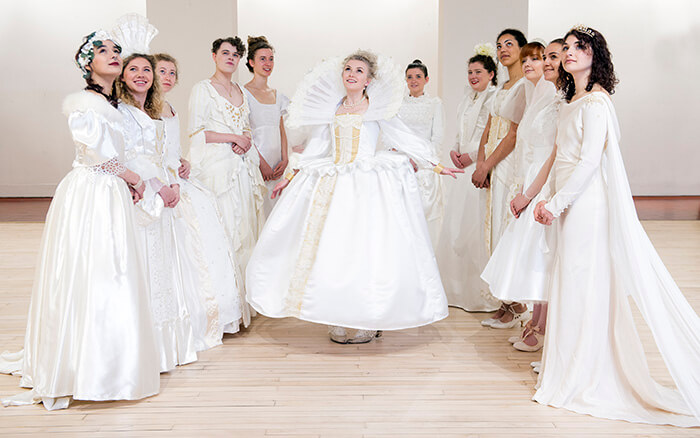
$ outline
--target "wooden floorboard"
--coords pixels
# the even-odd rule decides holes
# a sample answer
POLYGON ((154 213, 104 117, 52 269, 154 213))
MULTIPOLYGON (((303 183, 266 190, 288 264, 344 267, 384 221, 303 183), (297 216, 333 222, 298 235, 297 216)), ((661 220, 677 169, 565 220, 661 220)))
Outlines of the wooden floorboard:
MULTIPOLYGON (((471 314, 452 308, 448 319, 419 329, 388 332, 376 343, 354 346, 335 345, 328 340, 325 327, 291 319, 275 320, 258 316, 244 333, 225 337, 224 344, 201 354, 198 361, 161 376, 161 394, 138 402, 78 402, 65 411, 46 412, 41 405, 0 408, 0 437, 56 437, 173 436, 284 437, 599 437, 700 436, 700 430, 646 425, 598 419, 530 402, 535 378, 528 363, 539 358, 539 353, 517 353, 505 339, 518 331, 486 329, 478 324, 485 314, 471 314)), ((43 223, 0 223, 0 350, 15 350, 22 347, 34 267, 43 223)), ((700 309, 700 221, 648 221, 643 224, 674 278, 696 310, 700 309)), ((646 326, 640 323, 639 331, 649 352, 649 367, 662 384, 671 382, 646 326)), ((17 393, 19 377, 0 375, 0 397, 17 393)))

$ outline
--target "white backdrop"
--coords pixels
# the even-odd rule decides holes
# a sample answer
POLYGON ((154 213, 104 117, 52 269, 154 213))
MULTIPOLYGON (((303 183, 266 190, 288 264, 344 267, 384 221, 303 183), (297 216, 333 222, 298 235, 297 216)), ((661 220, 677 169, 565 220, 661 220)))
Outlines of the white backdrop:
MULTIPOLYGON (((403 66, 415 58, 423 59, 430 71, 429 93, 443 97, 448 121, 446 144, 454 141, 454 113, 466 83, 465 63, 476 43, 493 40, 500 28, 516 26, 529 36, 550 39, 560 36, 574 24, 583 22, 602 31, 608 39, 621 83, 613 99, 621 122, 623 151, 634 195, 700 195, 700 177, 695 165, 700 161, 700 144, 695 133, 700 119, 694 105, 700 101, 700 85, 692 75, 700 68, 697 45, 700 28, 700 2, 693 0, 640 1, 624 0, 590 0, 583 5, 579 0, 501 0, 497 3, 468 0, 357 0, 351 3, 332 0, 209 0, 200 3, 187 0, 76 0, 56 1, 0 1, 0 55, 4 61, 0 74, 0 196, 50 196, 71 165, 73 151, 64 116, 59 112, 62 98, 84 86, 72 59, 81 37, 97 27, 110 28, 119 16, 130 11, 145 14, 162 31, 153 44, 155 50, 168 50, 182 60, 183 77, 179 87, 171 97, 186 124, 186 102, 192 83, 209 75, 211 68, 208 52, 212 37, 237 33, 241 36, 265 34, 276 49, 276 65, 270 84, 291 97, 302 75, 323 57, 344 55, 358 48, 367 48, 392 56, 403 66)), ((250 74, 241 66, 240 83, 248 82, 250 74)))
POLYGON ((563 36, 574 24, 581 23, 597 29, 606 37, 612 53, 615 67, 620 83, 613 98, 621 128, 621 147, 633 193, 637 195, 700 195, 700 141, 697 133, 700 122, 698 107, 700 100, 700 83, 694 75, 700 70, 700 2, 693 0, 640 1, 628 0, 587 0, 584 4, 578 0, 529 0, 529 38, 539 37, 548 40, 563 36))

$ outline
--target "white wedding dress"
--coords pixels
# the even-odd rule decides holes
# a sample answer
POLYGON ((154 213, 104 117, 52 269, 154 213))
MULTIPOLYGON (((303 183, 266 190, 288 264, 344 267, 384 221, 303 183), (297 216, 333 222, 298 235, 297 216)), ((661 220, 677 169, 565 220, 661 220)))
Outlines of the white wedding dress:
MULTIPOLYGON (((250 110, 250 126, 252 130, 253 143, 262 156, 272 169, 282 160, 281 148, 282 140, 280 128, 280 123, 281 119, 287 112, 287 108, 289 104, 289 99, 283 94, 277 91, 275 103, 271 104, 261 104, 247 88, 242 87, 247 99, 250 110)), ((263 205, 264 215, 267 217, 275 204, 278 198, 273 199, 269 196, 265 196, 263 205)), ((277 179, 264 182, 270 194, 274 187, 281 179, 277 179)))
POLYGON ((33 390, 1 401, 5 406, 43 402, 47 409, 66 408, 71 398, 78 400, 136 400, 159 392, 159 354, 156 347, 148 298, 149 288, 143 256, 137 235, 131 195, 126 183, 116 175, 124 171, 124 142, 122 134, 123 116, 101 96, 82 90, 67 97, 63 105, 76 150, 73 168, 58 185, 46 219, 33 286, 23 352, 11 354, 5 352, 0 358, 0 372, 22 374, 20 385, 33 390))
MULTIPOLYGON (((490 187, 485 189, 486 197, 486 213, 484 223, 484 232, 488 254, 491 255, 512 216, 510 212, 508 194, 510 189, 509 185, 514 166, 514 150, 490 171, 490 187)), ((517 81, 507 90, 501 87, 497 89, 491 110, 491 123, 487 142, 485 146, 485 153, 486 159, 490 156, 510 130, 511 122, 518 124, 523 116, 526 103, 525 81, 528 81, 523 77, 517 81)))
MULTIPOLYGON (((457 175, 456 179, 448 178, 445 182, 446 199, 444 217, 436 251, 437 260, 449 304, 470 311, 492 311, 500 308, 500 303, 491 296, 487 285, 479 276, 488 260, 488 253, 485 245, 484 228, 486 193, 472 185, 470 171, 457 175)), ((465 91, 464 97, 458 108, 458 131, 455 149, 459 154, 468 154, 476 162, 478 149, 497 87, 490 85, 482 92, 477 92, 470 88, 465 91)))
POLYGON ((171 184, 175 183, 180 185, 180 201, 175 208, 175 232, 178 258, 183 266, 181 270, 186 301, 196 340, 196 349, 200 351, 221 344, 223 333, 235 333, 239 331, 241 322, 246 326, 250 323, 249 307, 246 302, 242 286, 242 272, 236 261, 234 248, 226 233, 221 215, 218 211, 215 196, 195 178, 183 179, 178 176, 181 155, 179 118, 173 109, 174 117, 164 117, 166 146, 166 159, 164 163, 167 169, 171 184))
POLYGON ((177 241, 175 231, 175 213, 173 209, 164 207, 164 203, 158 192, 161 185, 170 185, 170 179, 164 164, 165 156, 165 129, 163 120, 153 120, 146 113, 131 105, 120 103, 118 108, 124 117, 125 147, 126 165, 141 176, 146 185, 143 199, 136 204, 138 229, 137 235, 140 240, 145 256, 145 264, 150 284, 150 300, 157 346, 160 352, 160 372, 167 372, 179 365, 190 363, 197 360, 194 335, 186 303, 182 273, 184 269, 193 269, 192 263, 177 252, 177 241))
POLYGON ((342 60, 334 59, 323 62, 308 74, 292 100, 289 117, 290 125, 316 125, 296 167, 298 173, 286 189, 269 217, 247 269, 248 300, 257 311, 271 317, 294 317, 311 322, 368 330, 390 330, 410 328, 432 323, 448 316, 447 304, 431 245, 416 178, 407 157, 395 152, 377 152, 379 132, 401 151, 407 153, 422 167, 432 167, 438 160, 427 154, 430 147, 394 116, 399 108, 405 87, 402 72, 386 59, 380 58, 377 75, 368 88, 369 108, 364 115, 352 114, 334 115, 345 93, 341 82, 342 60))
MULTIPOLYGON (((264 221, 263 204, 266 188, 259 169, 259 158, 257 150, 252 146, 244 155, 234 154, 230 143, 206 143, 205 131, 240 135, 251 132, 249 120, 249 108, 246 96, 242 91, 243 103, 236 107, 218 93, 208 78, 195 84, 191 93, 189 105, 189 117, 190 155, 192 167, 192 176, 202 183, 216 196, 218 209, 222 216, 225 228, 234 245, 236 260, 244 271, 257 240, 264 221)), ((239 87, 233 82, 231 86, 239 87)))
MULTIPOLYGON (((405 95, 402 106, 399 110, 399 116, 403 122, 430 145, 430 154, 438 158, 442 156, 442 144, 444 133, 444 112, 441 100, 426 93, 419 97, 413 97, 409 94, 405 95)), ((435 248, 442 225, 444 210, 444 194, 442 176, 429 169, 419 169, 416 173, 431 240, 435 248)))
MULTIPOLYGON (((553 253, 555 234, 552 229, 536 222, 533 213, 538 202, 548 199, 551 193, 546 183, 517 218, 513 217, 500 239, 482 274, 483 279, 488 283, 492 293, 496 298, 508 302, 518 302, 547 301, 547 293, 553 261, 553 253)), ((508 203, 519 193, 526 191, 534 181, 543 165, 551 155, 554 147, 561 98, 554 85, 542 77, 535 86, 528 80, 528 103, 518 128, 517 143, 514 153, 514 166, 507 199, 508 203)))
POLYGON ((605 92, 594 92, 574 102, 561 105, 556 142, 558 148, 554 171, 556 193, 544 207, 558 218, 554 222, 558 236, 550 290, 547 326, 542 364, 534 400, 541 403, 599 417, 647 423, 700 426, 700 319, 689 304, 663 264, 637 218, 618 143, 619 129, 613 104, 605 92), (651 332, 678 390, 663 387, 652 379, 628 300, 629 295, 633 298, 651 332))

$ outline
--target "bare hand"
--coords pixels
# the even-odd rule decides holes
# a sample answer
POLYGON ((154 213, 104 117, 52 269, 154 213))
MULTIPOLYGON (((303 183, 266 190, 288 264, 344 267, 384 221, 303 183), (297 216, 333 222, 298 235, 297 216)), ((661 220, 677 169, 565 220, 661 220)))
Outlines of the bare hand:
POLYGON ((133 203, 135 204, 142 199, 142 195, 137 192, 132 186, 128 186, 129 190, 130 191, 133 203))
POLYGON ((248 136, 242 135, 236 135, 235 134, 233 143, 239 147, 245 152, 246 152, 250 149, 252 144, 251 140, 248 136))
POLYGON ((290 181, 288 179, 284 178, 278 183, 277 183, 273 189, 271 197, 271 199, 277 198, 275 197, 280 196, 284 188, 288 185, 290 181))
POLYGON ((181 198, 180 193, 180 185, 178 184, 172 184, 170 187, 173 189, 176 195, 176 200, 169 206, 172 208, 174 208, 179 202, 181 198))
POLYGON ((233 143, 232 146, 232 151, 237 154, 240 155, 246 154, 245 153, 246 151, 235 143, 233 143))
POLYGON ((273 171, 269 164, 264 159, 261 154, 260 156, 260 163, 259 167, 264 181, 268 181, 272 179, 273 171))
POLYGON ((521 193, 519 193, 513 199, 510 203, 510 209, 512 214, 518 219, 521 213, 529 204, 531 200, 521 193))
POLYGON ((472 175, 472 182, 476 188, 488 188, 489 186, 488 175, 489 169, 487 169, 483 162, 478 162, 475 170, 472 175))
POLYGON ((182 158, 180 159, 181 165, 178 169, 178 174, 181 178, 186 179, 188 179, 190 174, 191 168, 191 164, 186 159, 182 158))
POLYGON ((283 175, 288 163, 288 159, 284 159, 277 164, 273 170, 272 179, 274 180, 278 179, 283 175))
POLYGON ((444 175, 451 176, 456 179, 457 178, 456 174, 459 173, 464 173, 464 170, 453 168, 443 168, 439 174, 444 175))
POLYGON ((471 157, 467 154, 461 154, 459 158, 459 160, 462 166, 462 168, 465 168, 469 166, 474 163, 474 162, 471 157))
POLYGON ((460 157, 461 155, 457 152, 453 150, 450 153, 450 157, 452 161, 452 162, 456 167, 461 169, 464 168, 464 167, 460 161, 460 157))
POLYGON ((171 209, 174 202, 176 205, 178 198, 179 200, 179 196, 169 185, 164 185, 158 192, 164 202, 165 207, 170 207, 171 209))
POLYGON ((414 172, 414 173, 418 171, 418 167, 414 160, 409 158, 410 164, 412 165, 414 172))
POLYGON ((551 225, 554 219, 554 215, 543 206, 547 203, 543 200, 538 202, 534 210, 535 220, 539 223, 546 225, 551 225))

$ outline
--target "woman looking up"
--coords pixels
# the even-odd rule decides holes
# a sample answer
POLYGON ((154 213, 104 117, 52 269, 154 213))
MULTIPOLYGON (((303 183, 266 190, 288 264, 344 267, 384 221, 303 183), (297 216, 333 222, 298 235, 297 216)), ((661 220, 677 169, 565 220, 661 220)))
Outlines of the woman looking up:
POLYGON ((143 196, 145 184, 139 175, 125 167, 123 117, 115 107, 117 101, 113 86, 122 69, 121 49, 109 34, 100 30, 87 36, 74 57, 88 85, 85 90, 68 96, 63 105, 76 151, 73 168, 59 184, 47 215, 33 286, 23 352, 0 355, 0 373, 22 373, 20 386, 32 388, 30 392, 2 400, 4 405, 42 403, 47 410, 67 408, 71 400, 136 400, 159 392, 159 356, 156 348, 148 299, 149 287, 136 228, 133 203, 143 196))

